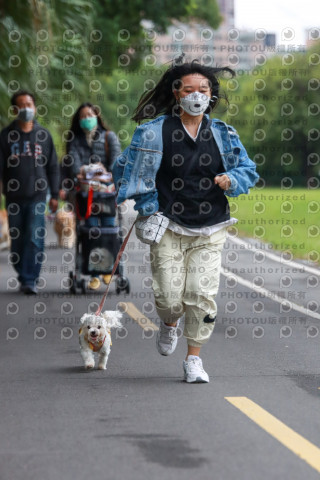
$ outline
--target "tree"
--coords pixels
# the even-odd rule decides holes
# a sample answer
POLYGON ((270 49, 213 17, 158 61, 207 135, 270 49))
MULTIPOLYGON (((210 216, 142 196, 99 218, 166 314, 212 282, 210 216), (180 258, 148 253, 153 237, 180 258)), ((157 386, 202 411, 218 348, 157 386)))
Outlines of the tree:
POLYGON ((226 86, 232 88, 229 95, 230 105, 228 113, 222 117, 228 122, 236 127, 250 155, 257 163, 259 172, 268 185, 280 185, 286 182, 296 186, 307 186, 311 177, 319 175, 320 158, 319 143, 320 132, 319 127, 320 105, 319 107, 320 42, 311 49, 305 52, 284 53, 273 57, 262 67, 255 69, 247 76, 232 80, 226 86))
POLYGON ((177 0, 173 2, 169 0, 155 0, 151 1, 145 0, 119 0, 115 2, 111 0, 93 0, 94 17, 93 21, 94 25, 93 36, 97 35, 97 40, 90 43, 92 51, 98 53, 103 57, 102 71, 109 74, 118 66, 122 59, 127 62, 127 70, 136 70, 146 52, 151 51, 153 40, 156 34, 165 33, 173 19, 188 22, 192 19, 197 19, 213 28, 217 28, 222 19, 220 15, 216 0, 177 0), (142 24, 143 20, 151 20, 152 27, 145 29, 142 24), (101 44, 98 39, 101 38, 101 44))
POLYGON ((87 93, 88 78, 95 78, 94 65, 90 66, 90 56, 87 37, 83 33, 90 26, 92 9, 90 2, 83 0, 31 0, 24 2, 17 0, 12 0, 4 5, 0 4, 0 36, 1 40, 0 51, 0 93, 3 99, 7 98, 7 102, 3 101, 0 105, 0 128, 13 119, 9 105, 9 98, 20 89, 26 89, 31 91, 35 94, 37 103, 37 118, 40 123, 49 128, 53 136, 59 155, 63 153, 62 145, 64 138, 63 132, 69 128, 71 117, 77 105, 87 93))
POLYGON ((0 94, 3 99, 7 98, 7 104, 4 100, 0 106, 0 128, 8 123, 8 112, 10 118, 9 99, 13 93, 21 88, 29 89, 36 94, 38 107, 38 119, 45 126, 49 126, 59 149, 62 145, 65 130, 69 128, 73 113, 79 104, 101 91, 102 79, 110 75, 123 62, 127 62, 126 71, 137 70, 146 52, 151 52, 154 32, 160 33, 165 31, 172 19, 186 21, 191 18, 196 18, 213 27, 217 27, 221 19, 218 10, 216 0, 178 0, 174 2, 167 0, 116 0, 27 0, 11 0, 7 2, 0 0, 0 94), (152 28, 146 30, 142 24, 142 20, 152 21, 152 28))

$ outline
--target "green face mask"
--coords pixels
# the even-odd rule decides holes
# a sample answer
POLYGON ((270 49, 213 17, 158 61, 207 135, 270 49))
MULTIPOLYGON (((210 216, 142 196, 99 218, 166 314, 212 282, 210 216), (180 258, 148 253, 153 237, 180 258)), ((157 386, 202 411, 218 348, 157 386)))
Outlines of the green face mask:
POLYGON ((90 131, 97 126, 97 117, 86 117, 88 118, 84 118, 79 121, 80 126, 82 129, 90 131))

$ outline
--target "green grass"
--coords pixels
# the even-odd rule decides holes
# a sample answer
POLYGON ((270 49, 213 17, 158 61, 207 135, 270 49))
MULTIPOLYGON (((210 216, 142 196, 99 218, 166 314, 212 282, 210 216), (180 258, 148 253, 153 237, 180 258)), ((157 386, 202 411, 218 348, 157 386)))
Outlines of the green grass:
POLYGON ((254 188, 250 191, 249 195, 241 195, 237 198, 229 198, 231 214, 240 221, 235 226, 238 230, 240 235, 254 238, 271 243, 276 250, 291 252, 295 257, 311 260, 320 264, 320 190, 294 189, 263 188, 259 189, 254 188))
MULTIPOLYGON (((254 238, 270 243, 277 250, 291 252, 294 257, 306 259, 320 264, 320 190, 292 189, 288 190, 276 188, 264 188, 262 189, 252 189, 248 195, 241 195, 237 198, 229 198, 231 215, 238 219, 238 224, 231 228, 237 228, 240 235, 254 238)), ((2 209, 5 204, 2 200, 2 209)))

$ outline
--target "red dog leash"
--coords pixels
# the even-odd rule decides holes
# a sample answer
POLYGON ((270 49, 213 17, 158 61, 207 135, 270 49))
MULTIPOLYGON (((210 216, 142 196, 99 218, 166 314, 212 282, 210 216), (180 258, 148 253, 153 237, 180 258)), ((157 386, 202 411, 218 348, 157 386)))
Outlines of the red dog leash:
POLYGON ((76 204, 76 214, 79 220, 88 219, 91 215, 92 210, 93 194, 94 192, 92 187, 90 186, 89 188, 87 202, 87 207, 86 212, 84 217, 81 217, 78 202, 76 204))
POLYGON ((97 310, 94 315, 100 315, 102 309, 107 295, 111 284, 112 279, 117 268, 128 241, 136 221, 137 220, 135 220, 132 225, 122 244, 120 249, 118 253, 112 270, 110 280, 107 286, 106 290, 104 294, 97 310))

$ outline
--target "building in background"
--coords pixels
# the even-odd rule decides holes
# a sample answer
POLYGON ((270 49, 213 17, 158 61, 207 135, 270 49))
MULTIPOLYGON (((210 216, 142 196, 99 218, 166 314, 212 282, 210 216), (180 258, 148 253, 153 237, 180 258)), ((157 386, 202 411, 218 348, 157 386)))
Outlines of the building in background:
POLYGON ((157 65, 162 64, 172 61, 172 59, 184 52, 188 60, 197 58, 206 64, 214 66, 223 66, 227 65, 236 70, 252 70, 254 67, 263 66, 269 57, 276 53, 276 37, 274 33, 259 29, 252 31, 240 30, 235 27, 234 6, 234 0, 217 0, 223 20, 218 30, 216 30, 199 23, 190 21, 190 25, 175 21, 169 28, 167 34, 157 36, 154 42, 153 53, 155 56, 157 65))
POLYGON ((217 3, 219 7, 221 16, 223 17, 223 24, 229 29, 231 29, 235 27, 234 14, 234 0, 217 0, 217 3))
POLYGON ((316 43, 320 41, 320 28, 309 28, 311 29, 306 29, 305 32, 306 44, 307 48, 313 47, 316 43))

